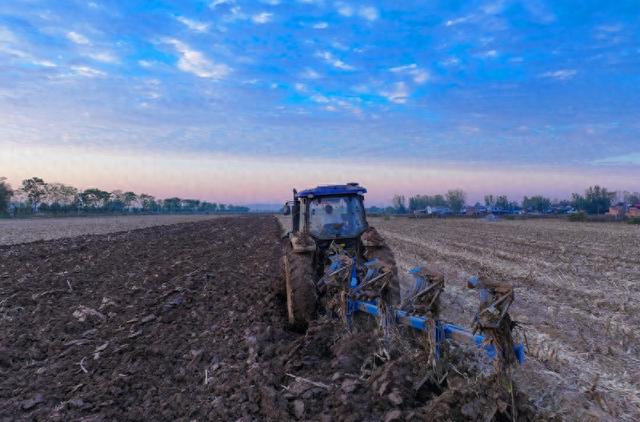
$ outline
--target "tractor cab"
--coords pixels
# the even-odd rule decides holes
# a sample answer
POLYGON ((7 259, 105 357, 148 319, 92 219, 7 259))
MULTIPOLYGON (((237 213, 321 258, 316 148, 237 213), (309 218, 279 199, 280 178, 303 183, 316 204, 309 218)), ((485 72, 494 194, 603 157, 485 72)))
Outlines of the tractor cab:
POLYGON ((321 186, 311 189, 307 189, 300 192, 293 190, 293 200, 285 204, 285 215, 292 214, 292 232, 297 233, 301 231, 311 236, 317 241, 329 241, 339 239, 356 239, 368 228, 363 201, 363 195, 367 192, 365 188, 360 186, 356 183, 350 183, 345 185, 335 185, 321 186))

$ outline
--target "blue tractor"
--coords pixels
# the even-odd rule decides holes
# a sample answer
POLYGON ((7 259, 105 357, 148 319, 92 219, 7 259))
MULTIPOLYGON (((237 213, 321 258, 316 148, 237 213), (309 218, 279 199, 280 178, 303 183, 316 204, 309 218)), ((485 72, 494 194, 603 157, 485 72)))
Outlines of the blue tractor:
POLYGON ((293 327, 303 331, 319 312, 328 312, 326 300, 329 279, 335 282, 337 273, 343 270, 341 280, 357 284, 356 280, 374 280, 367 287, 369 298, 381 301, 391 306, 397 306, 400 301, 399 279, 393 253, 375 229, 368 224, 363 200, 367 190, 356 182, 343 185, 327 185, 301 191, 293 190, 293 199, 285 204, 284 213, 292 217, 291 231, 284 238, 283 271, 289 324, 293 327))

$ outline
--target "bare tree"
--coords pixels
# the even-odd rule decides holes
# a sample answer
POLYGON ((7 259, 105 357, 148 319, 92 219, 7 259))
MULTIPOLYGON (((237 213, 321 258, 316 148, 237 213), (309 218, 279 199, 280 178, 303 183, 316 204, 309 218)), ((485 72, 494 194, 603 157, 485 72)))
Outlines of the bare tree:
POLYGON ((464 208, 466 200, 466 193, 461 189, 455 189, 453 190, 449 190, 446 195, 446 198, 450 208, 453 212, 458 213, 464 208))

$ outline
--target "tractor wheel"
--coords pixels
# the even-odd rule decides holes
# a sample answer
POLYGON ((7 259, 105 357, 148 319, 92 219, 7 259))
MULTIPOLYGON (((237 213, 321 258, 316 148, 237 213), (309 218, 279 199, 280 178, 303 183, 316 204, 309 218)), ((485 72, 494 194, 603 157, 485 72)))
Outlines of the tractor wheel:
POLYGON ((286 292, 288 322, 293 329, 302 331, 306 330, 310 321, 315 318, 317 298, 313 267, 313 255, 309 253, 294 253, 290 244, 285 248, 284 263, 284 273, 286 292))
POLYGON ((392 274, 388 285, 386 293, 383 299, 386 303, 395 307, 399 306, 401 301, 399 277, 394 255, 390 248, 385 245, 380 247, 367 247, 365 254, 366 258, 370 260, 377 259, 391 267, 392 274))

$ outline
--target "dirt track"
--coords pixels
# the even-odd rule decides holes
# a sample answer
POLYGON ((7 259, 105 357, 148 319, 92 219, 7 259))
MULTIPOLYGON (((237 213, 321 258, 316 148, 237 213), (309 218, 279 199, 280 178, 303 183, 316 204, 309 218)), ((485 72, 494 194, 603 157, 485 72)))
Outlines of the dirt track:
MULTIPOLYGON (((415 351, 385 362, 373 357, 380 345, 369 331, 349 335, 337 320, 319 319, 304 336, 286 330, 284 302, 272 291, 272 284, 280 282, 280 228, 273 217, 219 218, 210 221, 149 228, 116 234, 88 236, 0 247, 0 338, 0 419, 5 420, 281 420, 298 419, 331 420, 422 420, 426 418, 475 419, 500 415, 506 399, 491 380, 466 370, 465 361, 456 361, 457 373, 450 374, 449 385, 443 389, 428 382, 415 386, 425 373, 424 357, 415 351)), ((533 410, 521 396, 520 416, 533 418, 533 410)))

